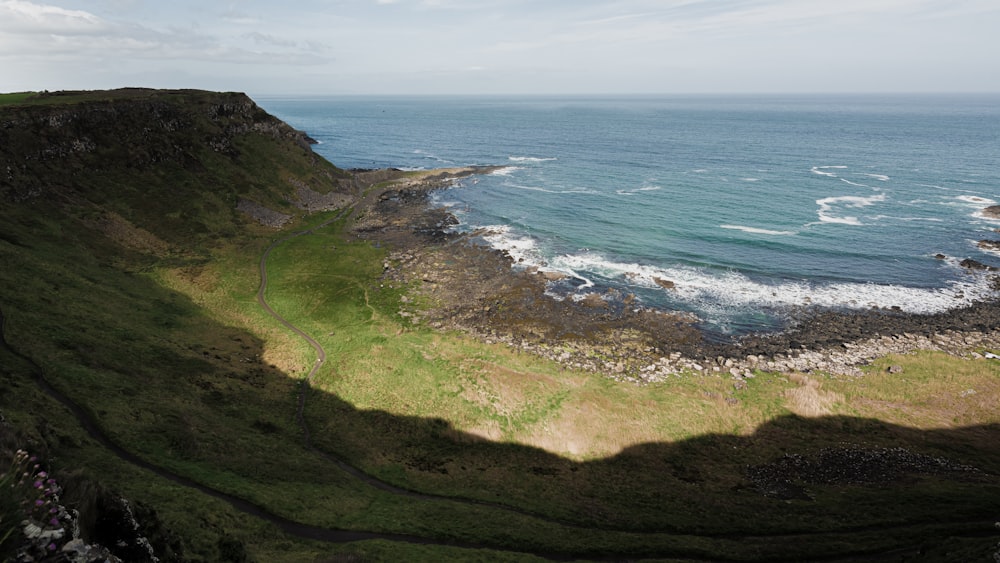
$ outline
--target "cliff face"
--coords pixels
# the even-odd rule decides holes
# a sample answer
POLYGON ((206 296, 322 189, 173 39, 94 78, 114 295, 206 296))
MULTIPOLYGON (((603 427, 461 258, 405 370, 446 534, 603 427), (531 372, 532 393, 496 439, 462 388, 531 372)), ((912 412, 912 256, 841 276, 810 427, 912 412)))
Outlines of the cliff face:
MULTIPOLYGON (((100 205, 108 204, 115 212, 138 222, 179 211, 201 228, 212 230, 212 223, 227 222, 223 210, 235 211, 241 199, 288 214, 296 211, 288 204, 332 193, 351 195, 353 185, 348 174, 313 154, 306 135, 265 112, 244 94, 126 89, 107 92, 71 92, 40 95, 22 104, 0 106, 0 199, 7 204, 64 204, 83 200, 100 205)), ((343 197, 329 200, 344 203, 343 197)))

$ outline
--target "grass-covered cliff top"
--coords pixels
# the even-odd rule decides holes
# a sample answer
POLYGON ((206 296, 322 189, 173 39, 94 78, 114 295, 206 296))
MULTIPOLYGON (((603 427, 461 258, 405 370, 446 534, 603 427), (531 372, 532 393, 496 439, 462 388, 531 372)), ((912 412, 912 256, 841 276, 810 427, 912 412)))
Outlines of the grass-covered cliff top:
MULTIPOLYGON (((862 378, 761 371, 737 385, 726 375, 686 375, 648 386, 633 385, 413 322, 420 306, 409 286, 386 280, 391 251, 375 228, 406 230, 408 225, 369 206, 396 202, 376 197, 397 172, 355 176, 314 155, 304 137, 240 94, 119 90, 38 97, 0 96, 0 303, 5 344, 0 349, 0 453, 21 447, 37 455, 66 488, 61 499, 85 514, 84 531, 96 537, 110 498, 127 497, 161 561, 518 561, 548 558, 767 561, 902 556, 930 560, 972 560, 993 550, 1000 485, 1000 365, 983 357, 926 352, 877 360, 862 378), (325 351, 321 364, 312 346, 264 310, 257 299, 262 265, 269 279, 260 297, 325 351), (261 224, 283 216, 281 229, 261 224), (318 367, 309 385, 302 378, 318 367)), ((450 241, 427 241, 441 273, 448 271, 450 241)))
POLYGON ((176 99, 180 97, 186 100, 219 100, 221 93, 190 89, 168 90, 141 88, 122 88, 113 90, 82 90, 26 92, 0 93, 0 105, 49 105, 72 104, 87 102, 102 102, 120 100, 134 101, 139 99, 172 98, 176 99))

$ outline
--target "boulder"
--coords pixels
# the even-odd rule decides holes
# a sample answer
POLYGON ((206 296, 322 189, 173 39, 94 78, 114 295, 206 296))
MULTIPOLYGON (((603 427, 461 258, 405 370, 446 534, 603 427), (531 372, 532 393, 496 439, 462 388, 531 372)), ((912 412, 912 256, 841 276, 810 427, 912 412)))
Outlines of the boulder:
POLYGON ((587 307, 594 308, 606 308, 610 305, 599 295, 594 293, 589 293, 583 297, 580 301, 581 304, 587 307))
POLYGON ((658 277, 653 277, 653 281, 659 286, 665 289, 675 289, 675 282, 658 277))
POLYGON ((978 243, 978 247, 981 249, 991 251, 1000 251, 1000 240, 980 240, 978 243))
POLYGON ((971 270, 992 271, 997 271, 998 269, 994 267, 987 265, 972 259, 966 259, 959 263, 964 268, 971 270))
POLYGON ((539 270, 538 273, 541 276, 547 281, 552 282, 559 281, 564 279, 569 276, 561 272, 544 270, 546 271, 539 270))
POLYGON ((983 209, 982 214, 987 217, 992 218, 1000 219, 1000 205, 994 205, 983 209))

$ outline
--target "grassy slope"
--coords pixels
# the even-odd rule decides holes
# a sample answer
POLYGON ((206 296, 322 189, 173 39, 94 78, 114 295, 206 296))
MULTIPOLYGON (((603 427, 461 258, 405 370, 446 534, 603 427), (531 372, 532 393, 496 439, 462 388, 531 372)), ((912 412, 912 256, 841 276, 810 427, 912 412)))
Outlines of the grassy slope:
MULTIPOLYGON (((571 371, 508 350, 414 327, 398 315, 400 292, 378 287, 383 251, 344 237, 338 224, 289 242, 272 253, 268 299, 277 310, 320 340, 330 357, 308 399, 306 414, 316 445, 393 484, 422 491, 485 500, 596 528, 586 531, 488 507, 393 496, 356 480, 304 446, 294 419, 297 379, 312 361, 311 351, 256 306, 257 260, 273 235, 245 224, 229 207, 238 188, 281 207, 291 176, 315 182, 321 171, 297 146, 251 135, 237 140, 238 156, 197 153, 198 167, 165 164, 140 170, 73 173, 77 196, 60 205, 36 201, 2 208, 0 289, 11 343, 42 366, 52 383, 90 411, 116 442, 149 461, 261 505, 290 519, 325 526, 416 534, 503 547, 579 553, 683 554, 744 559, 799 558, 927 543, 930 549, 985 553, 989 539, 947 539, 963 526, 943 530, 937 523, 995 517, 1000 487, 995 479, 972 483, 918 476, 888 487, 809 485, 815 501, 768 499, 748 489, 744 469, 791 452, 807 453, 845 443, 894 446, 949 457, 996 474, 1000 471, 996 406, 1000 397, 1000 371, 995 363, 924 354, 890 360, 905 367, 903 375, 886 375, 876 366, 869 377, 856 381, 763 374, 736 393, 725 379, 685 377, 662 385, 634 387, 571 371), (123 248, 102 224, 109 211, 163 243, 123 248), (908 522, 927 524, 833 535, 825 532, 908 522), (627 531, 707 533, 715 539, 627 531), (766 537, 791 531, 811 534, 800 538, 766 537), (810 409, 826 418, 798 417, 810 409)), ((216 560, 224 538, 237 538, 260 561, 297 561, 356 552, 374 560, 521 559, 524 555, 378 542, 333 547, 289 539, 268 524, 241 516, 226 505, 122 463, 86 436, 68 413, 33 387, 29 365, 4 353, 0 411, 49 455, 58 470, 83 472, 155 508, 168 526, 182 536, 187 557, 216 560)))

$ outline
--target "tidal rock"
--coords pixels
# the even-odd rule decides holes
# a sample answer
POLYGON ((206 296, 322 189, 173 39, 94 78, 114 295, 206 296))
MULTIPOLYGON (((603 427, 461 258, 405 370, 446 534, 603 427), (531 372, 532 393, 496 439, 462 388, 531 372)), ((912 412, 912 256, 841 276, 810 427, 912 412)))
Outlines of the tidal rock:
POLYGON ((538 271, 538 274, 543 277, 546 281, 553 282, 562 280, 569 276, 561 272, 555 271, 538 271))
POLYGON ((991 251, 1000 251, 1000 240, 980 240, 978 243, 978 247, 981 249, 991 251))
POLYGON ((987 265, 972 259, 966 259, 959 263, 964 268, 971 270, 990 271, 997 271, 998 269, 992 266, 987 265))
POLYGON ((984 209, 982 212, 983 215, 987 217, 1000 219, 1000 205, 994 205, 984 209))
POLYGON ((658 277, 653 277, 653 281, 659 286, 665 289, 675 289, 675 282, 658 277))

